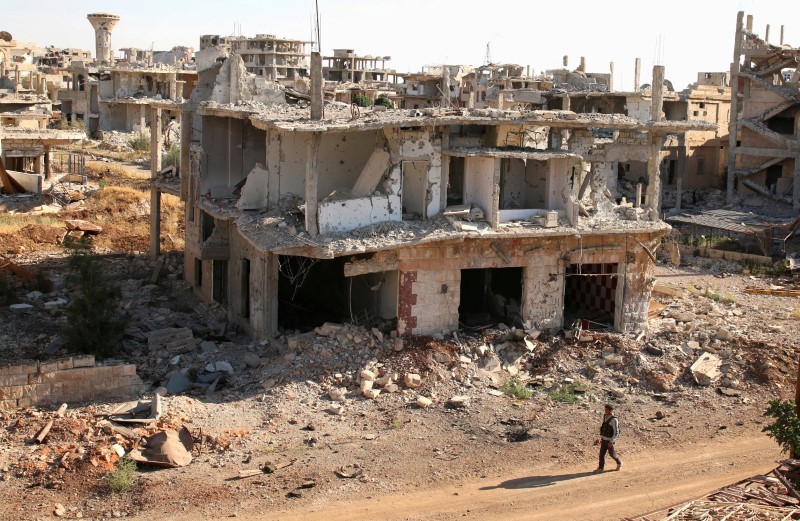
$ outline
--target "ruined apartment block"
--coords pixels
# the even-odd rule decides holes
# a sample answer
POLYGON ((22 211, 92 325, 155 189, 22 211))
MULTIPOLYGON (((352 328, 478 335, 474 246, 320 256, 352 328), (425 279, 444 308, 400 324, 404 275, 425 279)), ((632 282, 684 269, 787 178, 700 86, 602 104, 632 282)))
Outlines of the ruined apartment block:
POLYGON ((769 24, 763 38, 753 32, 753 17, 748 15, 745 22, 744 12, 739 12, 737 21, 733 62, 731 66, 732 105, 731 112, 728 157, 727 199, 730 205, 736 191, 744 194, 756 192, 780 201, 791 202, 794 210, 800 210, 800 70, 797 65, 800 60, 800 49, 784 44, 784 31, 781 25, 779 44, 771 43, 769 24))
POLYGON ((270 80, 291 80, 295 78, 308 75, 308 48, 310 41, 281 38, 268 34, 259 34, 254 37, 207 35, 200 36, 200 50, 217 47, 221 50, 239 55, 242 59, 248 72, 270 80))
MULTIPOLYGON (((714 130, 714 125, 703 121, 662 121, 663 89, 653 89, 650 113, 640 119, 619 114, 577 113, 570 110, 514 110, 443 108, 354 112, 331 105, 322 110, 322 68, 319 53, 312 53, 311 118, 308 108, 285 105, 285 94, 274 83, 268 90, 243 73, 242 59, 198 56, 199 83, 194 100, 203 92, 215 98, 196 104, 191 144, 182 145, 191 162, 191 175, 182 177, 181 191, 186 203, 185 277, 204 302, 218 302, 241 327, 257 337, 270 338, 281 329, 308 329, 328 321, 392 321, 400 335, 424 335, 499 322, 545 329, 560 328, 578 319, 626 332, 646 328, 656 246, 670 228, 659 219, 659 167, 667 137, 695 130, 714 130), (613 196, 611 189, 620 164, 635 160, 647 163, 647 206, 638 208, 613 196)), ((663 85, 663 67, 655 67, 655 85, 663 85)))

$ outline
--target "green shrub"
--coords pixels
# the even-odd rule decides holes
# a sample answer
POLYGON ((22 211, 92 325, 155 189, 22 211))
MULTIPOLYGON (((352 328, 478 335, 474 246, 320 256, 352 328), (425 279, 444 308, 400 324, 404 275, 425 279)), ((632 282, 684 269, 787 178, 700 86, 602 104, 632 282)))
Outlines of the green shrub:
POLYGON ((121 294, 120 288, 109 279, 100 260, 85 249, 74 248, 68 262, 67 284, 74 290, 72 299, 66 311, 67 321, 63 332, 70 351, 93 354, 100 358, 113 356, 117 350, 122 339, 126 321, 118 316, 118 304, 121 294))
POLYGON ((394 106, 392 102, 389 98, 385 97, 379 97, 375 100, 374 105, 378 106, 380 105, 390 109, 395 107, 394 106))
POLYGON ((150 138, 143 133, 139 133, 137 136, 129 140, 128 143, 131 148, 136 151, 150 151, 150 138))
POLYGON ((373 105, 373 100, 367 96, 361 95, 356 95, 353 99, 354 104, 360 107, 368 107, 373 105))
POLYGON ((115 493, 121 493, 130 489, 133 485, 136 479, 137 464, 132 460, 125 458, 118 461, 116 465, 116 469, 107 475, 107 483, 109 490, 115 493))
POLYGON ((768 402, 768 407, 764 416, 776 419, 773 423, 763 428, 762 431, 775 440, 782 448, 786 452, 793 458, 797 458, 800 447, 800 420, 797 416, 795 402, 790 400, 773 399, 768 402))
POLYGON ((531 396, 531 391, 517 378, 511 378, 503 383, 499 389, 502 392, 506 395, 521 400, 528 400, 531 396))
POLYGON ((162 168, 173 166, 178 166, 180 161, 180 147, 177 145, 172 145, 169 151, 162 155, 162 168))
POLYGON ((577 403, 579 399, 575 391, 576 384, 573 383, 560 386, 555 390, 548 392, 548 394, 552 400, 561 403, 568 403, 572 404, 577 403))

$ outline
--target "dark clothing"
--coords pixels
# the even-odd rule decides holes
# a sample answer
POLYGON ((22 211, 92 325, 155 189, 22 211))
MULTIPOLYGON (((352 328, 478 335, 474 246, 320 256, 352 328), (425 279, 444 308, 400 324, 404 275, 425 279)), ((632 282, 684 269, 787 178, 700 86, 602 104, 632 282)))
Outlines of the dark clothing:
POLYGON ((601 440, 598 470, 604 470, 605 457, 607 452, 611 457, 619 465, 621 465, 621 461, 616 452, 614 445, 612 441, 603 439, 601 440))

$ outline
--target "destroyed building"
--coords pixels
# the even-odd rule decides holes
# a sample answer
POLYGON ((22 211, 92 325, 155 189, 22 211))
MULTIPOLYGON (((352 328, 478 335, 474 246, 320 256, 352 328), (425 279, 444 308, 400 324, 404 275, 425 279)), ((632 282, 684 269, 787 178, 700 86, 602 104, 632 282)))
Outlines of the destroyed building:
MULTIPOLYGON (((142 131, 151 124, 149 106, 152 102, 165 100, 177 103, 189 97, 197 81, 197 75, 193 64, 185 63, 184 59, 171 61, 169 65, 162 63, 151 64, 152 56, 148 55, 146 62, 130 62, 123 60, 116 64, 111 50, 110 31, 120 18, 106 13, 88 15, 96 31, 97 51, 102 58, 96 63, 73 61, 66 70, 64 87, 57 91, 63 117, 67 123, 82 121, 90 135, 98 131, 142 131), (100 26, 97 20, 106 21, 106 25, 100 26)), ((143 57, 129 49, 126 59, 136 59, 143 57)))
POLYGON ((463 77, 472 71, 472 67, 463 65, 426 65, 421 72, 401 74, 405 82, 398 85, 401 108, 414 109, 443 106, 451 106, 456 107, 460 106, 460 102, 463 77))
POLYGON ((222 51, 226 51, 240 55, 248 72, 274 81, 291 80, 298 77, 307 76, 308 72, 308 45, 313 42, 302 40, 280 38, 270 34, 259 34, 254 37, 232 36, 224 37, 217 35, 203 35, 200 39, 200 50, 206 49, 210 47, 219 47, 222 51))
MULTIPOLYGON (((306 108, 285 105, 281 91, 265 92, 241 73, 241 60, 225 59, 212 91, 223 101, 200 102, 195 110, 192 142, 181 145, 191 162, 190 175, 181 177, 181 192, 186 202, 185 277, 202 300, 217 303, 228 311, 229 319, 257 337, 270 338, 282 328, 307 329, 329 321, 390 321, 401 335, 430 334, 499 322, 543 329, 559 328, 579 319, 623 331, 646 329, 655 248, 669 227, 659 220, 658 168, 665 136, 693 130, 713 130, 715 125, 696 121, 661 121, 662 96, 653 95, 651 115, 644 120, 617 114, 580 114, 567 110, 426 109, 353 112, 348 108, 326 107, 322 116, 322 62, 317 52, 319 72, 311 98, 311 119, 306 108), (637 160, 648 164, 648 207, 638 209, 614 196, 613 185, 619 163, 637 160)), ((155 243, 157 248, 158 224, 154 218, 155 243)))
POLYGON ((800 70, 797 65, 800 58, 800 50, 784 43, 784 31, 781 25, 779 43, 770 43, 768 24, 763 38, 753 31, 753 17, 748 15, 745 22, 744 13, 739 11, 734 46, 734 61, 731 65, 732 100, 727 168, 727 203, 734 203, 735 192, 744 195, 756 192, 779 201, 790 202, 795 210, 800 209, 800 100, 800 70))

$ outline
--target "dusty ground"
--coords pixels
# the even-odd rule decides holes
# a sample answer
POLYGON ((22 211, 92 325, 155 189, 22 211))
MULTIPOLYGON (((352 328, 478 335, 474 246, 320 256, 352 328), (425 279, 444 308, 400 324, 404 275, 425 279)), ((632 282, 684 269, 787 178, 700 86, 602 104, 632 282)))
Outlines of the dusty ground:
MULTIPOLYGON (((461 332, 457 338, 414 340, 397 351, 389 330, 348 327, 328 336, 290 333, 271 342, 252 342, 225 327, 218 309, 196 303, 181 278, 182 258, 176 253, 167 256, 160 280, 150 283, 154 266, 131 248, 128 256, 106 258, 108 272, 123 288, 123 305, 131 320, 119 357, 136 363, 151 392, 181 369, 194 377, 208 362, 230 361, 235 371, 217 391, 208 395, 202 386, 165 399, 166 416, 155 426, 137 431, 143 437, 161 428, 187 426, 198 442, 191 465, 176 469, 139 469, 133 487, 122 493, 109 493, 105 479, 115 464, 108 447, 119 442, 129 451, 137 442, 107 431, 102 415, 116 404, 72 404, 43 445, 27 443, 52 412, 37 409, 0 412, 0 520, 51 518, 57 503, 65 506, 64 518, 203 519, 384 519, 441 520, 459 517, 479 519, 614 519, 661 509, 774 467, 779 447, 761 433, 766 402, 773 397, 793 398, 797 369, 800 304, 795 299, 742 293, 747 286, 765 288, 788 279, 741 274, 741 267, 689 258, 682 267, 658 266, 659 284, 669 284, 680 296, 654 295, 666 308, 653 318, 648 336, 599 334, 589 343, 544 335, 532 340, 530 352, 510 331, 461 332), (615 402, 622 427, 619 449, 626 464, 622 472, 588 475, 597 466, 595 441, 603 402, 615 402), (175 361, 169 352, 147 350, 147 333, 165 327, 189 327, 196 338, 196 348, 175 361), (399 390, 371 400, 359 397, 358 374, 365 368, 399 377, 399 390), (698 386, 687 369, 703 350, 716 353, 725 361, 723 376, 711 386, 698 386), (522 401, 499 391, 511 379, 532 393, 522 401), (422 387, 408 390, 401 382, 406 371, 423 375, 422 387), (239 480, 239 471, 263 468, 267 462, 282 468, 239 480), (416 406, 418 395, 433 399, 428 408, 416 406), (333 402, 331 392, 344 389, 343 402, 333 402), (467 397, 465 407, 450 403, 453 396, 467 397), (332 405, 341 405, 341 415, 330 412, 332 405)), ((42 351, 66 320, 62 310, 46 313, 38 300, 33 310, 23 315, 0 310, 0 359, 44 358, 42 351)), ((44 273, 54 286, 44 299, 71 295, 63 280, 63 248, 41 249, 34 240, 30 250, 12 255, 16 262, 44 273)), ((27 286, 13 287, 16 299, 26 302, 27 286)))

